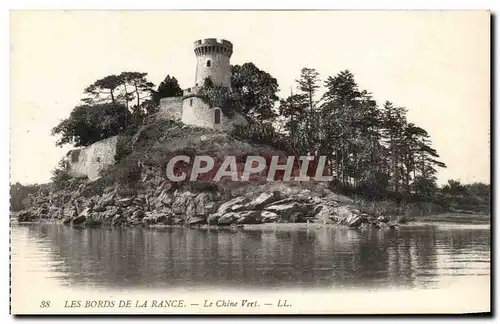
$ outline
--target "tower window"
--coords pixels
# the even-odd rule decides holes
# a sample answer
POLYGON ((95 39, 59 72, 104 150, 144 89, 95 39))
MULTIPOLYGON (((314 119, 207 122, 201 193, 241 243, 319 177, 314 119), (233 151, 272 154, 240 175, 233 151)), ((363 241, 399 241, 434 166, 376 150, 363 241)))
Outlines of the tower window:
POLYGON ((217 126, 218 124, 219 126, 221 117, 221 113, 220 109, 216 108, 215 110, 214 108, 214 122, 217 126))
POLYGON ((209 59, 207 62, 207 67, 210 67, 211 66, 211 62, 209 59))
POLYGON ((193 103, 193 99, 190 99, 190 105, 191 107, 193 103))

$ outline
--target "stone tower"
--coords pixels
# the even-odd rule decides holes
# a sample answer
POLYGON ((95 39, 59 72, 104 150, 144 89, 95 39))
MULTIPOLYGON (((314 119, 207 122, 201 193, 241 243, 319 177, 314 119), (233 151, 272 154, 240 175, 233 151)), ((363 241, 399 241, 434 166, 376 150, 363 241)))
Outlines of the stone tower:
POLYGON ((207 38, 209 39, 198 40, 194 42, 194 51, 196 55, 197 61, 195 79, 195 86, 203 86, 206 78, 209 77, 212 81, 214 85, 230 87, 230 58, 233 51, 233 47, 232 43, 226 40, 207 38))
POLYGON ((233 47, 232 43, 226 40, 211 38, 205 39, 194 41, 194 50, 197 60, 194 87, 185 89, 183 93, 182 110, 182 122, 188 125, 191 125, 216 129, 223 129, 231 123, 230 119, 223 115, 220 107, 209 107, 198 94, 200 90, 204 85, 207 78, 209 78, 214 86, 221 86, 230 87, 231 69, 230 62, 230 58, 233 52, 233 47))
POLYGON ((231 87, 231 68, 230 61, 233 51, 233 47, 232 43, 226 40, 211 38, 194 41, 194 51, 196 58, 196 66, 195 81, 193 86, 183 90, 183 96, 179 97, 161 98, 160 105, 159 117, 168 119, 181 120, 184 124, 195 126, 227 131, 237 125, 244 125, 248 124, 247 120, 241 113, 237 112, 225 115, 220 107, 211 107, 204 101, 200 91, 205 84, 205 80, 209 77, 213 86, 231 87))

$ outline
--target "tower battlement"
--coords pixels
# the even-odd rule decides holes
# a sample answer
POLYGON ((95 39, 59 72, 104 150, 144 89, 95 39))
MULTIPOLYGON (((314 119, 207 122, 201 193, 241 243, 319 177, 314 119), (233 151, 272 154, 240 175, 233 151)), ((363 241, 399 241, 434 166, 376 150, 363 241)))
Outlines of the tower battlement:
POLYGON ((219 53, 231 57, 233 50, 233 44, 226 40, 222 39, 210 38, 201 39, 194 42, 194 51, 197 56, 199 55, 214 54, 219 53))

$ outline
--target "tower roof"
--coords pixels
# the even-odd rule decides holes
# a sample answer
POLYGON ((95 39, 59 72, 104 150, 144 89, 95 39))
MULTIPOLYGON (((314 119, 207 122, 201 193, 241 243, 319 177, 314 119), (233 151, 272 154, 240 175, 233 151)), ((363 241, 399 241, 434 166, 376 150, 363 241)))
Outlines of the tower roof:
POLYGON ((206 39, 201 39, 194 42, 194 50, 196 55, 211 53, 221 53, 231 56, 233 51, 233 44, 229 41, 223 39, 211 38, 204 38, 206 39))

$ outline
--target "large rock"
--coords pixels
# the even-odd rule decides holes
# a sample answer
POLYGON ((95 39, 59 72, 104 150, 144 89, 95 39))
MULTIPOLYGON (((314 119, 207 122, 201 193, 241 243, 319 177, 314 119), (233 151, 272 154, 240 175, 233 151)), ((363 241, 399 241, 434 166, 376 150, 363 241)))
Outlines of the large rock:
POLYGON ((322 205, 315 217, 318 222, 325 224, 330 223, 342 225, 350 227, 358 227, 366 221, 366 214, 363 214, 358 210, 352 206, 348 205, 340 205, 338 204, 334 206, 328 205, 322 205))
POLYGON ((18 222, 31 222, 37 218, 36 214, 30 211, 21 211, 17 216, 18 222))
POLYGON ((385 223, 389 222, 389 218, 385 216, 379 216, 378 218, 377 216, 377 221, 384 223, 385 223))
POLYGON ((186 222, 187 225, 195 225, 206 224, 206 222, 207 222, 205 217, 195 216, 194 217, 190 217, 186 222))
POLYGON ((214 210, 216 206, 210 194, 206 193, 200 193, 194 198, 195 210, 195 214, 198 215, 202 215, 206 216, 216 211, 214 210))
POLYGON ((207 217, 207 221, 208 225, 218 225, 218 221, 221 216, 221 215, 217 213, 213 213, 215 214, 212 214, 207 217))
POLYGON ((219 217, 218 221, 218 225, 244 224, 256 224, 261 223, 261 211, 241 211, 239 212, 230 212, 226 213, 219 217))
POLYGON ((308 210, 311 206, 298 203, 298 202, 293 201, 288 203, 280 204, 275 204, 267 206, 264 209, 267 211, 273 212, 280 215, 280 219, 286 222, 291 220, 290 218, 294 213, 297 218, 298 213, 306 214, 308 210))
POLYGON ((231 210, 231 208, 235 205, 241 205, 246 202, 246 199, 244 197, 240 196, 221 204, 217 211, 218 214, 221 215, 231 210))
POLYGON ((125 219, 124 215, 120 212, 116 214, 115 214, 112 219, 112 224, 113 226, 117 226, 121 224, 125 221, 125 219))
POLYGON ((273 223, 278 221, 279 220, 279 216, 277 213, 265 210, 261 212, 262 223, 273 223))
POLYGON ((172 215, 169 215, 163 214, 158 216, 157 217, 157 224, 170 225, 174 224, 173 223, 173 219, 172 215))
POLYGON ((117 200, 117 204, 122 207, 127 207, 132 205, 134 201, 134 197, 125 197, 127 198, 122 198, 117 200))
POLYGON ((272 203, 276 201, 280 198, 278 193, 276 192, 267 193, 269 192, 264 192, 250 202, 249 205, 256 209, 260 209, 265 205, 272 203))
POLYGON ((272 203, 280 199, 278 193, 274 192, 270 193, 264 192, 249 202, 248 203, 244 203, 243 204, 244 200, 240 203, 233 204, 230 208, 230 210, 236 212, 236 211, 249 210, 261 210, 264 206, 272 203))
POLYGON ((172 195, 170 194, 166 191, 162 191, 160 195, 157 198, 158 203, 164 206, 169 206, 172 204, 173 200, 172 195))
POLYGON ((144 225, 153 225, 157 223, 157 217, 153 216, 147 216, 143 218, 142 221, 144 225))
POLYGON ((86 216, 82 214, 80 214, 80 215, 72 219, 72 224, 75 225, 83 224, 86 220, 86 216))
POLYGON ((318 223, 325 224, 329 224, 334 222, 329 217, 335 213, 335 207, 327 205, 319 205, 314 208, 314 212, 317 213, 315 217, 318 223))
MULTIPOLYGON (((186 210, 189 204, 193 201, 193 197, 192 193, 188 191, 182 192, 176 191, 174 194, 172 205, 172 209, 175 214, 186 214, 186 210)), ((194 209, 196 207, 193 205, 191 205, 190 209, 194 209)), ((192 211, 193 215, 196 211, 192 211)))
POLYGON ((63 213, 64 217, 67 218, 72 218, 77 216, 77 211, 75 207, 73 206, 68 206, 64 208, 63 213))

